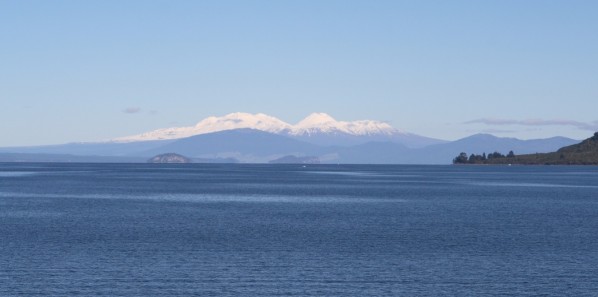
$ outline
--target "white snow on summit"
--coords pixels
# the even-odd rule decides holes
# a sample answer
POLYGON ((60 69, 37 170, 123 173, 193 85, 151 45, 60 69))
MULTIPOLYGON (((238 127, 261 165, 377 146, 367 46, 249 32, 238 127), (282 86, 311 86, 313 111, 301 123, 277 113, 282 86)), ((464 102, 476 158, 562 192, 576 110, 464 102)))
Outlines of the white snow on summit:
POLYGON ((209 117, 201 121, 194 126, 184 127, 179 127, 160 129, 136 135, 114 139, 114 141, 123 142, 174 139, 183 138, 206 133, 245 128, 249 128, 277 134, 298 136, 320 134, 336 134, 343 133, 353 135, 390 135, 402 133, 388 124, 380 121, 366 120, 349 122, 343 121, 337 121, 329 115, 325 113, 313 113, 295 125, 291 125, 274 117, 260 113, 254 114, 237 112, 220 117, 209 117))
POLYGON ((388 135, 399 133, 399 131, 388 124, 380 121, 366 120, 349 122, 343 121, 337 121, 329 115, 325 113, 313 113, 294 126, 290 134, 293 135, 307 135, 323 133, 344 133, 352 135, 371 135, 375 134, 388 135))
POLYGON ((292 126, 274 117, 266 115, 261 113, 253 114, 237 112, 226 115, 222 117, 209 117, 201 121, 193 127, 200 134, 201 134, 226 130, 245 128, 249 128, 274 133, 280 133, 291 128, 292 126))

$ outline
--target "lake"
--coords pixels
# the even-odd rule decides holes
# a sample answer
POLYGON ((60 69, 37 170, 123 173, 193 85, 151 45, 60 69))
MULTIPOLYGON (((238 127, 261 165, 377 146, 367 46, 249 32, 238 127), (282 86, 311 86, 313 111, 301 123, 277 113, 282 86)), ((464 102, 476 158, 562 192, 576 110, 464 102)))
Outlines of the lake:
POLYGON ((305 165, 159 164, 86 164, 0 163, 0 296, 24 295, 143 296, 161 295, 250 296, 512 296, 596 296, 598 289, 598 167, 556 166, 509 166, 305 165))

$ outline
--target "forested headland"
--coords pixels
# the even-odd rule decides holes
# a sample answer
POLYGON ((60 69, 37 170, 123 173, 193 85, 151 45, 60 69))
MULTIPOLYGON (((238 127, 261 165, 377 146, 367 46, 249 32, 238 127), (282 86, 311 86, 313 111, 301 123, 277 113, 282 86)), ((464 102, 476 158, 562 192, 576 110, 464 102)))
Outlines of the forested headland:
POLYGON ((593 136, 577 144, 564 147, 554 152, 517 155, 511 150, 506 156, 498 152, 494 152, 487 155, 484 153, 480 155, 474 154, 461 153, 453 159, 453 164, 509 164, 532 165, 598 165, 598 131, 593 136))

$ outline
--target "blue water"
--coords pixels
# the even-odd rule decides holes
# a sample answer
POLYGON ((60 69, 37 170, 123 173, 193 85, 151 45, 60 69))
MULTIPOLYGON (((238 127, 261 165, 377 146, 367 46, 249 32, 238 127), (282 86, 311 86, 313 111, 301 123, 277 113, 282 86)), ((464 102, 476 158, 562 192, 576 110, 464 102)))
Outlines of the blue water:
POLYGON ((0 164, 0 296, 24 295, 143 296, 159 295, 246 296, 263 295, 302 296, 522 296, 598 296, 598 167, 397 166, 289 165, 200 165, 106 164, 0 164))

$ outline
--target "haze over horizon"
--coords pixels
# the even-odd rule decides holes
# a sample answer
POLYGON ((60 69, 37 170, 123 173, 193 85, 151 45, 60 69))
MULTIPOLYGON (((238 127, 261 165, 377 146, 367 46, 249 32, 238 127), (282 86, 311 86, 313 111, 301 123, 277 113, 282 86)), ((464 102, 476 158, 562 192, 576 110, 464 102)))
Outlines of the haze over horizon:
POLYGON ((429 137, 452 140, 479 133, 524 139, 560 136, 583 140, 598 130, 598 36, 597 1, 534 1, 516 2, 494 1, 409 2, 405 1, 299 1, 295 2, 187 1, 1 1, 0 6, 0 136, 0 147, 106 140, 163 128, 191 126, 210 116, 222 116, 233 112, 262 113, 276 117, 287 123, 296 123, 313 112, 325 112, 340 121, 371 120, 383 121, 400 130, 429 137))

